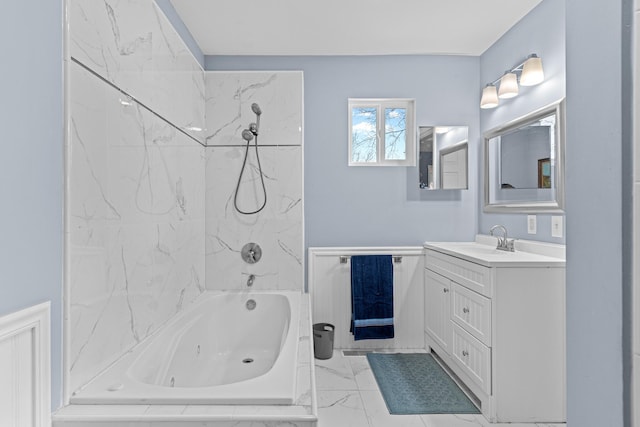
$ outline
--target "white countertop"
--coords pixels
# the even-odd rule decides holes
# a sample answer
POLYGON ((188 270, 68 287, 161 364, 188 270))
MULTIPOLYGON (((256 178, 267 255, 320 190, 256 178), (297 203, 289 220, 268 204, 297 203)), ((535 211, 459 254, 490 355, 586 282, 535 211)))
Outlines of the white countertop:
POLYGON ((565 247, 562 245, 540 242, 520 240, 515 241, 515 252, 509 252, 496 249, 497 238, 478 234, 475 241, 467 242, 424 242, 424 248, 436 251, 488 267, 556 267, 565 267, 565 247))

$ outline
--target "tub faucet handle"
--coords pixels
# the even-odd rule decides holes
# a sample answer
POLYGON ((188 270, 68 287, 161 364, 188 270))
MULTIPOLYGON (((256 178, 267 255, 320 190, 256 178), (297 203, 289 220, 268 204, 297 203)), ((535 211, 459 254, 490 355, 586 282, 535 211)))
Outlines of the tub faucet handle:
POLYGON ((255 279, 255 275, 251 274, 248 279, 247 282, 247 286, 249 287, 253 286, 255 279))
POLYGON ((261 258, 262 254, 262 248, 257 244, 252 242, 245 244, 241 250, 241 256, 243 260, 249 264, 253 264, 258 262, 261 258))

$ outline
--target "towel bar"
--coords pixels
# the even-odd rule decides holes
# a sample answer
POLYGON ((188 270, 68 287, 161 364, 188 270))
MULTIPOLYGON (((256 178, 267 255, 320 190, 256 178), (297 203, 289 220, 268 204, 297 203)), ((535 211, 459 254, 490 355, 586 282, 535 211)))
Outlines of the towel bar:
MULTIPOLYGON (((340 264, 346 264, 347 262, 351 257, 352 256, 345 255, 341 255, 343 256, 339 256, 339 260, 340 264)), ((393 262, 396 263, 401 263, 402 261, 402 256, 392 256, 393 262)))

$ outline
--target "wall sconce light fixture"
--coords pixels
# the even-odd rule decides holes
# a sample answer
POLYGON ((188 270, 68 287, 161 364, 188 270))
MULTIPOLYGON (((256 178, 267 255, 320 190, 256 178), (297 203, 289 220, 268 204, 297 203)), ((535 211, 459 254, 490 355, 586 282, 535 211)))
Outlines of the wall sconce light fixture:
POLYGON ((501 77, 486 85, 482 92, 480 107, 484 109, 496 108, 499 104, 499 99, 507 99, 517 96, 519 92, 519 85, 524 86, 532 86, 541 83, 544 79, 544 75, 541 58, 535 54, 531 54, 525 61, 506 71, 501 77), (495 84, 499 84, 498 89, 495 84))

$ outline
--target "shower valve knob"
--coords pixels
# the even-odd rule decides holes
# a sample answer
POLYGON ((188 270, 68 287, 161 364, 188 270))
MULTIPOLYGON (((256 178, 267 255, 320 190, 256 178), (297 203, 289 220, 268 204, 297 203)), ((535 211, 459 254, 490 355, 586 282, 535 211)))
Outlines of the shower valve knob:
POLYGON ((255 243, 248 243, 243 246, 241 253, 241 257, 246 263, 253 264, 257 263, 261 259, 262 251, 259 245, 255 243))

